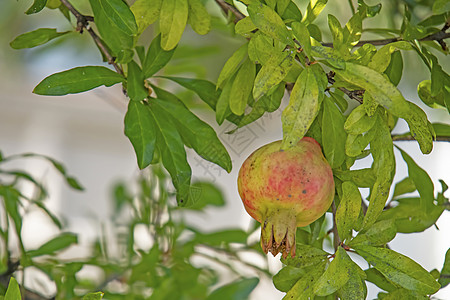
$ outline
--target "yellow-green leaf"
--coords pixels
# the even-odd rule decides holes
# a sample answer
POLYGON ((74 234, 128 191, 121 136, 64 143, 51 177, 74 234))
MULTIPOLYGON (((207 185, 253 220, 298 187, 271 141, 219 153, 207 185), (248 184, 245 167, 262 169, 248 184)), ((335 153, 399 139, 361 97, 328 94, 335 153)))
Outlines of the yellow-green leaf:
POLYGON ((140 35, 147 27, 155 22, 159 18, 160 14, 161 7, 163 0, 136 0, 130 8, 135 17, 138 28, 137 34, 140 35))
POLYGON ((164 50, 168 51, 174 48, 178 43, 181 38, 187 22, 189 9, 188 4, 188 0, 164 0, 161 7, 160 16, 161 45, 164 50))
POLYGON ((211 28, 211 17, 207 10, 200 0, 188 0, 189 7, 188 22, 196 33, 203 35, 207 34, 211 28))

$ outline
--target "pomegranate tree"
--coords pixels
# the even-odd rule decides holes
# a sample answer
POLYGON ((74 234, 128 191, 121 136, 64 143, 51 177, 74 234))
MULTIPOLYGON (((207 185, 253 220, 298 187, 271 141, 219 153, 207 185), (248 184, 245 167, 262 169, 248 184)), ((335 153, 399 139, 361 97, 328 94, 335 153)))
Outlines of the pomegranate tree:
POLYGON ((295 240, 296 228, 308 225, 313 222, 325 213, 333 201, 335 187, 331 168, 322 153, 319 143, 311 137, 304 137, 295 146, 285 150, 281 150, 281 141, 275 141, 256 150, 245 160, 239 172, 238 181, 238 189, 246 211, 256 220, 261 223, 262 228, 261 235, 261 241, 262 249, 266 254, 270 251, 274 256, 281 252, 284 258, 290 253, 293 258, 295 254, 295 240))

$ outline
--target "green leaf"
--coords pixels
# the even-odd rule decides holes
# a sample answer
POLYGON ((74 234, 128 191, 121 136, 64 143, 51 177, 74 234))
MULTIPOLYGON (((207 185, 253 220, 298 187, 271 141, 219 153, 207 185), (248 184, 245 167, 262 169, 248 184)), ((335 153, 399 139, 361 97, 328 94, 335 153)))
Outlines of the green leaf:
POLYGON ((226 83, 222 91, 218 100, 217 99, 216 112, 216 122, 220 125, 222 124, 226 117, 233 113, 231 112, 229 106, 230 98, 230 94, 234 79, 234 75, 226 83))
POLYGON ((84 92, 103 85, 107 86, 111 86, 124 80, 123 76, 105 67, 97 66, 87 66, 83 67, 78 67, 65 71, 53 74, 44 79, 34 88, 33 93, 41 95, 48 95, 57 96, 84 92))
POLYGON ((376 269, 374 268, 370 268, 364 271, 367 277, 366 280, 374 284, 378 287, 388 292, 396 290, 398 286, 388 279, 381 273, 376 269))
POLYGON ((338 19, 333 15, 329 14, 328 17, 328 26, 332 34, 333 40, 333 48, 339 50, 337 51, 341 51, 341 47, 343 46, 344 33, 341 25, 338 19))
POLYGON ((392 83, 396 86, 398 85, 401 79, 403 71, 403 61, 402 56, 400 51, 396 51, 391 55, 391 59, 390 63, 387 68, 386 67, 385 73, 389 78, 392 83))
POLYGON ((152 107, 158 107, 159 110, 164 111, 168 115, 170 115, 177 129, 185 144, 192 148, 203 158, 220 166, 228 172, 230 172, 232 167, 231 159, 227 151, 218 138, 214 129, 194 115, 179 99, 151 99, 152 107))
POLYGON ((40 12, 46 5, 47 4, 47 0, 34 0, 34 2, 32 5, 25 13, 28 15, 40 12))
POLYGON ((405 289, 397 289, 397 290, 390 292, 384 297, 381 299, 386 300, 395 300, 400 299, 419 300, 424 300, 429 299, 429 297, 421 295, 415 292, 405 289))
POLYGON ((450 1, 448 0, 436 0, 433 5, 432 10, 434 14, 441 14, 450 11, 450 1))
POLYGON ((367 287, 364 280, 362 279, 358 273, 359 272, 351 272, 350 277, 346 284, 344 284, 340 290, 338 292, 340 299, 366 299, 367 293, 367 287))
POLYGON ((136 22, 138 28, 137 35, 140 35, 147 27, 155 22, 159 18, 161 7, 163 0, 136 0, 130 8, 130 9, 134 15, 136 22))
POLYGON ((146 56, 142 66, 145 78, 149 78, 155 74, 165 66, 171 59, 174 53, 176 48, 172 49, 173 50, 166 51, 161 48, 161 35, 154 38, 150 45, 146 56))
POLYGON ((377 118, 376 116, 368 116, 364 106, 360 105, 354 109, 349 115, 346 120, 344 126, 345 131, 350 134, 357 135, 364 133, 368 131, 375 125, 377 118))
POLYGON ((391 55, 397 50, 411 50, 413 49, 410 43, 405 41, 398 41, 396 42, 390 43, 384 46, 377 51, 368 65, 368 67, 372 69, 381 73, 385 71, 388 67, 391 61, 391 55))
POLYGON ((324 104, 322 122, 322 144, 324 153, 327 160, 332 168, 337 168, 341 166, 344 161, 345 157, 345 148, 346 134, 344 130, 344 118, 342 114, 337 107, 330 98, 324 96, 324 104))
POLYGON ((216 109, 216 105, 220 95, 220 91, 217 91, 215 85, 207 80, 188 78, 177 77, 161 76, 163 78, 171 80, 179 84, 187 89, 194 91, 204 102, 214 110, 216 109))
POLYGON ((418 166, 406 152, 397 147, 401 154, 404 160, 408 166, 408 174, 411 179, 414 183, 421 197, 420 206, 426 214, 430 211, 434 205, 434 186, 431 179, 425 170, 424 170, 418 166))
POLYGON ((285 266, 287 267, 282 268, 277 274, 273 276, 273 283, 275 287, 279 290, 283 292, 288 292, 300 278, 306 275, 311 269, 316 267, 304 268, 297 268, 289 266, 285 266))
POLYGON ((308 29, 303 23, 297 22, 293 22, 291 25, 293 35, 299 42, 303 50, 310 60, 312 60, 313 56, 311 50, 311 44, 310 35, 308 29))
POLYGON ((364 187, 366 188, 371 187, 374 185, 376 178, 374 171, 372 168, 363 168, 365 169, 347 170, 343 171, 339 170, 333 170, 334 175, 343 181, 351 181, 359 187, 364 187))
POLYGON ((285 264, 297 268, 303 268, 311 266, 322 263, 327 261, 327 256, 330 254, 320 249, 315 247, 297 242, 296 247, 296 255, 294 258, 290 257, 285 258, 281 258, 281 261, 285 264))
POLYGON ((13 221, 17 235, 21 237, 22 221, 22 216, 19 211, 20 199, 20 193, 14 187, 8 186, 0 185, 0 196, 2 196, 4 200, 4 204, 6 212, 13 221))
POLYGON ((377 132, 370 144, 371 152, 374 161, 373 168, 377 178, 371 190, 369 201, 370 203, 364 219, 364 228, 367 228, 374 224, 384 207, 387 200, 395 171, 395 159, 393 151, 393 144, 389 129, 382 116, 380 110, 378 110, 378 117, 376 126, 377 132))
POLYGON ((225 300, 229 299, 238 300, 244 300, 248 299, 250 294, 253 290, 259 283, 259 278, 244 278, 218 288, 216 290, 212 291, 210 295, 205 300, 225 300))
POLYGON ((346 284, 350 277, 350 265, 346 259, 349 259, 345 251, 342 247, 338 247, 335 257, 321 277, 315 282, 314 287, 314 293, 319 296, 324 296, 332 294, 346 284))
POLYGON ((165 51, 172 50, 176 46, 181 38, 187 22, 189 9, 188 4, 188 0, 164 0, 161 7, 160 18, 161 46, 165 51))
POLYGON ((268 93, 285 78, 291 67, 293 63, 293 58, 292 54, 287 52, 283 52, 277 56, 271 57, 273 58, 266 62, 258 73, 255 79, 253 89, 253 97, 255 101, 259 100, 262 96, 268 93))
POLYGON ((128 63, 128 67, 127 90, 128 95, 132 101, 139 101, 143 100, 149 96, 149 92, 144 85, 144 75, 142 71, 134 60, 128 63))
POLYGON ((444 92, 438 94, 434 96, 432 95, 431 90, 431 80, 425 80, 421 82, 420 82, 417 89, 418 95, 423 102, 424 103, 429 106, 433 108, 445 107, 445 99, 444 92))
POLYGON ((311 0, 307 7, 307 9, 302 21, 306 26, 312 23, 322 11, 325 7, 328 1, 329 0, 311 0))
POLYGON ((432 125, 435 132, 437 136, 443 136, 450 137, 450 125, 442 123, 433 123, 432 125))
POLYGON ((373 139, 375 137, 377 129, 372 129, 367 132, 367 134, 357 134, 359 135, 348 134, 347 137, 345 145, 345 152, 347 156, 352 157, 357 157, 363 154, 364 150, 373 139))
POLYGON ((161 109, 159 105, 153 105, 150 102, 150 110, 156 127, 157 139, 156 145, 161 155, 162 163, 171 176, 173 184, 177 191, 177 201, 179 206, 184 206, 189 204, 189 198, 191 175, 191 169, 187 161, 186 153, 182 139, 175 125, 171 116, 167 114, 165 110, 161 109))
POLYGON ((268 6, 261 3, 255 3, 250 4, 247 8, 248 13, 253 22, 263 33, 272 38, 280 41, 285 44, 295 47, 295 44, 289 31, 286 27, 282 19, 273 9, 268 6))
POLYGON ((440 283, 441 287, 442 288, 446 287, 450 282, 450 248, 449 248, 446 253, 444 262, 440 275, 438 282, 440 283))
POLYGON ((200 210, 209 205, 217 206, 221 206, 225 205, 225 201, 224 196, 222 192, 218 187, 211 183, 206 181, 199 181, 192 184, 190 192, 191 201, 191 205, 186 208, 200 210))
POLYGON ((395 219, 396 222, 397 232, 406 233, 421 232, 434 225, 444 210, 443 205, 434 205, 427 214, 420 206, 421 198, 402 198, 400 199, 395 199, 398 205, 382 212, 379 218, 379 220, 395 219))
POLYGON ((394 189, 393 198, 395 198, 399 196, 407 193, 411 193, 417 190, 413 180, 409 177, 406 177, 401 181, 396 184, 394 189))
POLYGON ((298 300, 306 300, 313 299, 315 295, 314 290, 314 284, 323 273, 325 267, 325 263, 323 263, 318 265, 314 268, 310 269, 312 270, 305 275, 301 277, 287 293, 283 298, 283 300, 295 299, 298 300))
POLYGON ((138 31, 138 27, 136 23, 135 18, 132 12, 128 6, 124 1, 120 0, 99 0, 100 3, 107 17, 112 23, 116 25, 116 27, 125 33, 129 35, 136 35, 138 31))
POLYGON ((406 289, 415 291, 421 294, 432 294, 438 291, 441 285, 424 269, 417 263, 409 258, 392 250, 385 248, 377 248, 370 246, 359 246, 353 246, 357 253, 363 257, 376 269, 393 282, 406 289))
POLYGON ((246 17, 238 21, 235 26, 235 33, 241 35, 245 37, 250 37, 250 35, 252 32, 253 31, 257 29, 257 28, 249 16, 246 17))
POLYGON ((19 285, 14 277, 10 277, 9 283, 4 298, 4 300, 18 300, 22 299, 19 285))
POLYGON ((211 28, 211 17, 205 7, 200 0, 188 0, 189 8, 188 18, 188 22, 196 33, 203 35, 207 34, 211 28))
POLYGON ((301 22, 302 18, 302 14, 298 7, 297 6, 293 1, 289 1, 288 5, 285 10, 284 13, 281 14, 279 10, 278 12, 282 15, 282 18, 285 22, 292 21, 290 20, 294 21, 301 22))
POLYGON ((227 60, 220 73, 218 78, 216 87, 221 89, 224 85, 225 81, 231 77, 237 70, 240 64, 247 56, 248 43, 245 43, 238 49, 233 53, 231 57, 227 60))
POLYGON ((319 89, 319 84, 310 66, 305 69, 303 70, 297 79, 292 90, 288 106, 284 110, 282 114, 283 136, 282 148, 285 149, 296 144, 306 133, 316 117, 319 110, 322 95, 319 89))
POLYGON ((72 233, 63 233, 58 236, 45 243, 35 250, 31 250, 27 251, 27 255, 31 257, 35 257, 45 255, 52 255, 56 252, 63 250, 69 247, 74 244, 78 244, 78 239, 76 234, 72 233))
POLYGON ((340 75, 344 79, 350 83, 361 87, 372 97, 375 102, 385 107, 391 113, 396 116, 406 120, 414 137, 419 143, 422 152, 426 154, 431 152, 433 146, 432 139, 432 134, 428 127, 428 121, 424 112, 418 107, 412 103, 406 101, 398 89, 381 74, 368 67, 348 62, 347 61, 345 70, 336 69, 336 73, 340 75))
POLYGON ((397 231, 396 225, 395 224, 395 220, 392 219, 388 220, 383 220, 379 221, 374 224, 366 231, 361 232, 347 244, 351 247, 355 245, 361 245, 382 246, 390 241, 395 238, 397 231))
POLYGON ((247 102, 252 92, 253 83, 255 78, 256 72, 256 67, 254 63, 250 60, 246 59, 239 69, 233 82, 230 93, 230 101, 229 103, 231 111, 238 116, 243 114, 247 105, 247 102))
POLYGON ((339 205, 336 212, 336 223, 338 232, 340 237, 342 241, 349 239, 352 235, 352 230, 355 226, 359 216, 361 209, 361 195, 359 191, 357 186, 353 183, 349 181, 342 182, 342 194, 339 205))
POLYGON ((41 28, 36 30, 22 34, 16 37, 10 44, 11 48, 17 49, 32 48, 46 43, 51 40, 64 35, 71 31, 61 32, 57 32, 57 30, 53 28, 41 28))
POLYGON ((102 292, 92 292, 94 293, 85 294, 87 295, 83 296, 82 300, 99 300, 103 299, 104 293, 102 292))
POLYGON ((116 62, 119 63, 127 63, 132 60, 134 52, 132 49, 135 45, 135 40, 133 36, 126 33, 117 27, 115 23, 113 23, 110 17, 106 13, 104 8, 99 0, 89 0, 94 14, 95 24, 98 29, 101 36, 103 40, 110 49, 113 56, 117 57, 116 62))
POLYGON ((125 134, 129 139, 132 144, 136 154, 138 166, 141 170, 145 168, 152 162, 156 144, 156 130, 152 115, 147 104, 135 101, 129 101, 128 108, 124 121, 125 125, 125 134))

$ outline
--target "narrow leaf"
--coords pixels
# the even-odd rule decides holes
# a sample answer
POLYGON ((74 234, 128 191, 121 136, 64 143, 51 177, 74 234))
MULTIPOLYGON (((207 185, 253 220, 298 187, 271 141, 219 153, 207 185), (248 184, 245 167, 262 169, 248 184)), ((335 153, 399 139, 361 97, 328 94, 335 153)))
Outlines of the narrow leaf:
POLYGON ((337 207, 336 218, 337 230, 342 241, 351 238, 352 229, 356 227, 355 226, 359 216, 361 209, 361 195, 359 191, 357 186, 353 183, 348 181, 342 182, 342 194, 338 208, 337 207))
POLYGON ((315 298, 314 288, 314 284, 321 276, 324 273, 325 263, 317 264, 316 267, 312 269, 309 273, 301 277, 287 293, 283 298, 283 300, 288 300, 292 299, 301 300, 307 300, 315 298))
POLYGON ((378 117, 376 126, 377 132, 374 138, 370 144, 372 156, 374 161, 373 166, 377 179, 372 188, 369 200, 370 202, 369 206, 364 219, 364 228, 367 228, 374 224, 384 207, 387 200, 395 171, 395 158, 393 152, 393 144, 389 129, 382 117, 379 109, 378 112, 379 117, 378 117))
POLYGON ((188 0, 189 7, 188 22, 196 33, 203 35, 207 34, 211 28, 211 17, 207 10, 200 0, 188 0))
POLYGON ((222 88, 224 84, 224 82, 232 76, 237 70, 241 62, 246 58, 247 54, 248 43, 246 43, 243 45, 233 53, 231 57, 227 60, 220 73, 217 82, 217 88, 222 88))
POLYGON ((244 112, 247 105, 247 101, 251 95, 253 84, 255 78, 256 72, 256 67, 254 63, 250 60, 246 59, 239 69, 234 80, 230 93, 230 101, 229 105, 232 112, 237 115, 242 115, 244 112))
POLYGON ((77 235, 73 233, 63 233, 58 236, 50 240, 42 245, 37 249, 28 251, 27 255, 31 257, 35 257, 43 255, 51 255, 57 252, 65 249, 72 245, 77 243, 78 241, 77 235))
POLYGON ((431 179, 425 170, 424 170, 418 166, 406 152, 397 147, 401 154, 404 160, 408 166, 408 174, 418 191, 420 195, 421 203, 420 205, 426 214, 430 210, 431 210, 433 205, 434 199, 434 186, 431 179))
POLYGON ((332 294, 346 284, 350 277, 350 264, 346 260, 348 257, 345 250, 341 247, 338 247, 335 257, 321 277, 315 282, 314 287, 314 293, 319 296, 324 296, 332 294))
POLYGON ((105 67, 95 66, 86 66, 84 67, 78 67, 51 75, 42 80, 34 89, 33 93, 41 95, 54 95, 58 96, 62 95, 79 93, 93 89, 102 85, 111 86, 124 80, 124 78, 119 74, 105 67))
POLYGON ((303 268, 315 265, 326 262, 329 254, 323 250, 313 246, 299 243, 297 243, 296 248, 296 256, 294 257, 281 258, 281 261, 285 264, 297 268, 303 268))
POLYGON ((159 18, 161 7, 163 0, 136 0, 130 8, 135 18, 137 25, 138 29, 137 34, 140 35, 147 27, 155 22, 159 18))
POLYGON ((34 0, 34 2, 30 8, 26 11, 27 16, 28 15, 40 12, 46 5, 47 4, 47 0, 34 0))
POLYGON ((344 130, 344 118, 342 114, 337 107, 330 98, 324 97, 323 109, 322 126, 322 144, 324 153, 327 160, 330 164, 332 168, 337 168, 341 166, 344 161, 345 157, 345 143, 347 136, 344 130))
POLYGON ((181 38, 187 22, 189 9, 188 6, 188 0, 164 0, 162 4, 160 15, 161 44, 162 48, 167 51, 172 50, 178 43, 181 38))
POLYGON ((325 7, 328 1, 329 0, 311 0, 307 7, 307 8, 306 12, 302 21, 306 26, 312 23, 322 11, 325 7))
POLYGON ((289 266, 286 266, 280 270, 277 274, 273 276, 273 283, 275 287, 279 290, 283 292, 288 292, 300 278, 308 274, 311 269, 316 267, 304 268, 297 268, 289 266))
POLYGON ((189 198, 191 175, 191 169, 187 161, 186 152, 184 148, 184 144, 171 116, 169 115, 157 105, 150 105, 150 110, 157 129, 157 146, 162 159, 163 164, 171 176, 174 185, 177 191, 177 201, 179 206, 184 206, 189 204, 189 198))
POLYGON ((22 299, 19 285, 14 277, 11 276, 9 280, 8 288, 7 289, 4 298, 4 300, 18 300, 22 299))
POLYGON ((351 240, 348 244, 351 248, 354 245, 361 245, 382 246, 386 244, 396 237, 397 230, 394 218, 389 220, 382 220, 377 222, 370 227, 367 231, 363 231, 359 233, 355 238, 351 240))
POLYGON ((102 292, 93 292, 95 293, 91 293, 84 295, 86 296, 83 296, 82 300, 99 300, 103 299, 104 293, 102 292))
POLYGON ((57 30, 53 28, 41 28, 36 30, 26 33, 20 35, 15 38, 10 44, 11 47, 15 49, 32 48, 46 43, 51 40, 64 35, 71 31, 61 32, 57 32, 57 30))
POLYGON ((205 159, 214 163, 220 166, 228 172, 230 172, 232 167, 231 159, 227 151, 218 138, 214 129, 194 115, 181 101, 173 99, 152 99, 153 105, 157 106, 159 110, 163 110, 173 118, 176 127, 184 142, 191 147, 201 156, 205 159))
POLYGON ((440 275, 438 282, 441 284, 441 288, 443 288, 447 286, 450 282, 450 248, 449 248, 446 253, 444 262, 440 275))
POLYGON ((166 51, 161 48, 161 35, 154 38, 149 47, 147 54, 143 63, 143 67, 144 77, 148 78, 152 76, 160 70, 169 62, 172 57, 174 53, 176 48, 172 49, 173 50, 166 51))
POLYGON ((289 104, 284 110, 282 114, 283 134, 283 139, 282 148, 286 149, 286 148, 296 145, 299 140, 305 135, 315 118, 319 110, 321 98, 321 94, 319 90, 319 85, 310 66, 301 72, 295 83, 290 97, 289 104))
POLYGON ((441 285, 424 269, 417 263, 409 258, 392 250, 385 248, 377 248, 370 246, 354 246, 356 252, 367 260, 370 264, 393 282, 409 290, 415 291, 421 294, 432 294, 438 291, 441 285))
POLYGON ((130 101, 128 105, 128 109, 124 119, 125 126, 124 130, 126 135, 132 144, 137 158, 138 168, 143 169, 146 167, 152 162, 156 145, 156 130, 152 115, 147 104, 135 101, 130 101))
POLYGON ((110 19, 111 22, 117 26, 120 30, 129 35, 133 35, 137 34, 138 28, 133 14, 128 6, 124 1, 120 0, 100 0, 100 3, 104 11, 106 16, 110 19))
POLYGON ((262 96, 268 93, 273 87, 277 85, 285 78, 291 67, 293 63, 293 57, 291 53, 285 52, 280 55, 273 57, 261 68, 256 77, 254 82, 253 93, 253 97, 255 101, 259 100, 262 96))
POLYGON ((142 71, 134 60, 128 63, 128 67, 127 90, 129 98, 134 101, 139 101, 143 100, 149 96, 149 92, 144 85, 144 75, 142 71))
POLYGON ((298 22, 294 22, 291 24, 292 32, 294 36, 299 42, 302 48, 305 53, 310 59, 310 61, 313 57, 311 51, 311 44, 310 35, 308 29, 303 23, 298 22))
POLYGON ((250 4, 247 8, 250 17, 255 25, 265 34, 272 38, 280 41, 291 46, 295 46, 291 35, 286 26, 281 18, 273 9, 268 6, 261 3, 255 3, 250 4))

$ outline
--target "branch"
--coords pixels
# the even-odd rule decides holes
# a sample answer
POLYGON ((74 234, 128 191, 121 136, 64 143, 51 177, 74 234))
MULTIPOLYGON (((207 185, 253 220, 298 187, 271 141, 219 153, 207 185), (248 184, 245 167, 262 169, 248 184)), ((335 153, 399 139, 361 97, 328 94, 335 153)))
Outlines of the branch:
MULTIPOLYGON (((357 101, 361 104, 363 104, 363 97, 365 90, 354 90, 352 91, 347 89, 343 87, 338 87, 338 89, 345 93, 350 99, 353 99, 357 101)), ((327 75, 328 82, 331 84, 334 84, 335 82, 334 78, 333 77, 335 76, 335 72, 334 71, 330 71, 327 75)))
MULTIPOLYGON (((410 135, 392 135, 392 140, 395 141, 415 141, 415 139, 410 135)), ((441 142, 450 142, 450 136, 436 136, 435 142, 436 141, 441 142)))
POLYGON ((73 6, 68 0, 60 0, 63 5, 76 17, 77 21, 77 26, 76 30, 83 34, 85 28, 89 33, 96 44, 102 53, 106 58, 108 63, 111 64, 120 75, 124 75, 122 68, 115 62, 115 58, 112 56, 107 47, 100 38, 90 26, 89 23, 94 21, 94 18, 90 16, 86 16, 82 14, 76 9, 73 6))
POLYGON ((245 15, 244 15, 238 10, 233 6, 229 4, 223 0, 215 0, 218 5, 219 5, 223 12, 227 15, 228 15, 230 11, 235 17, 234 23, 236 23, 242 19, 245 18, 245 15))

